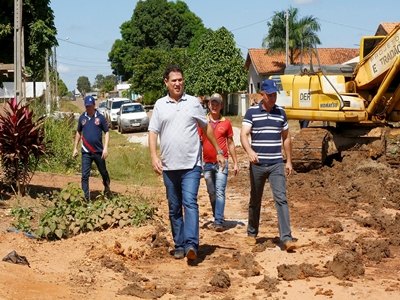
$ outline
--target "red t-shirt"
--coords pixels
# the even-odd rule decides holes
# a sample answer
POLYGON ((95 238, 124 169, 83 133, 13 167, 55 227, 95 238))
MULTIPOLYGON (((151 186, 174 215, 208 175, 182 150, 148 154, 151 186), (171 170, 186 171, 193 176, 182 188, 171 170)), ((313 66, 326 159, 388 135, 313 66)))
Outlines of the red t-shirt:
MULTIPOLYGON (((228 147, 227 140, 229 137, 233 137, 233 131, 231 123, 229 119, 223 117, 217 121, 213 121, 209 119, 210 124, 213 129, 215 137, 220 148, 223 150, 225 158, 228 158, 228 147)), ((203 158, 204 162, 209 163, 217 163, 217 154, 215 149, 201 128, 199 128, 199 132, 203 143, 203 158)))

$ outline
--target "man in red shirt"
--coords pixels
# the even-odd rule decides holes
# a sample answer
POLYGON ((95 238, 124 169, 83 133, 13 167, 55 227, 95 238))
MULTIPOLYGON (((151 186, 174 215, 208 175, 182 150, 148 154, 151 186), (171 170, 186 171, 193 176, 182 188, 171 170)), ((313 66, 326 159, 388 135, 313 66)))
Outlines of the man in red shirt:
POLYGON ((221 110, 223 106, 222 101, 222 96, 216 93, 211 96, 208 104, 210 113, 208 115, 208 119, 214 131, 214 134, 222 153, 218 153, 219 154, 223 154, 226 160, 226 165, 224 169, 219 167, 217 159, 217 152, 207 138, 203 131, 200 129, 203 145, 203 162, 204 160, 203 170, 214 218, 214 227, 217 232, 222 232, 224 229, 223 225, 224 219, 225 197, 226 199, 225 192, 227 183, 228 171, 228 150, 233 160, 234 167, 234 174, 236 175, 238 171, 238 167, 236 153, 233 138, 233 132, 230 120, 221 115, 221 110))

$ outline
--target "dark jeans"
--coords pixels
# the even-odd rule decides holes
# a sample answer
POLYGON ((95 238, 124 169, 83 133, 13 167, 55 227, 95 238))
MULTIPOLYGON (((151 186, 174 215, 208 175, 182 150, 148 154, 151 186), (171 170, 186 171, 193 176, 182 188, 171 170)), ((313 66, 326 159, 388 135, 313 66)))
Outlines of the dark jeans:
POLYGON ((290 219, 288 205, 286 195, 286 180, 284 162, 272 165, 260 165, 250 164, 250 173, 251 191, 248 216, 248 227, 247 231, 249 236, 257 236, 259 228, 260 212, 264 186, 267 179, 269 181, 275 203, 276 211, 277 209, 279 232, 281 241, 284 242, 292 239, 290 225, 290 219))
POLYGON ((82 189, 84 193, 85 199, 89 200, 90 198, 89 183, 89 179, 92 162, 94 161, 102 177, 104 188, 104 192, 107 193, 110 191, 110 180, 108 172, 106 168, 106 163, 104 159, 102 159, 102 153, 82 153, 82 176, 81 181, 82 189))

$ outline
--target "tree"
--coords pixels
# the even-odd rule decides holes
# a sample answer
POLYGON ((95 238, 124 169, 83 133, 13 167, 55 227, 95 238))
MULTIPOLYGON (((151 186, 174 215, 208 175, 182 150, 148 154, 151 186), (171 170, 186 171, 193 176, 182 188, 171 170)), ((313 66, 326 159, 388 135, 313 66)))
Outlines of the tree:
POLYGON ((109 59, 114 74, 122 76, 124 81, 130 78, 134 91, 142 94, 150 93, 152 98, 157 94, 161 94, 163 90, 162 85, 162 73, 168 62, 180 63, 185 61, 185 51, 189 46, 192 39, 204 30, 204 26, 200 18, 189 10, 187 4, 182 1, 172 2, 165 0, 148 0, 146 1, 138 1, 130 21, 125 22, 120 26, 122 39, 116 40, 109 55, 109 59))
POLYGON ((117 77, 114 75, 109 75, 105 76, 101 74, 97 74, 95 78, 95 82, 93 86, 93 88, 95 88, 101 92, 107 92, 112 91, 117 83, 117 77))
MULTIPOLYGON (((296 58, 300 55, 303 50, 312 48, 321 43, 316 33, 316 32, 320 30, 320 26, 316 18, 311 16, 308 16, 298 19, 298 9, 296 8, 290 7, 288 11, 289 15, 288 17, 289 29, 289 53, 288 53, 290 64, 294 64, 296 58)), ((268 33, 263 42, 263 46, 268 48, 268 51, 277 52, 285 52, 286 48, 286 21, 285 17, 286 11, 280 11, 275 13, 270 22, 267 22, 268 29, 268 33)))
POLYGON ((84 95, 88 92, 91 91, 91 85, 89 80, 88 77, 84 76, 80 76, 77 81, 77 88, 82 95, 84 95))
POLYGON ((210 30, 200 38, 197 50, 194 51, 191 57, 190 65, 186 74, 186 90, 190 93, 198 95, 210 95, 215 92, 222 94, 226 94, 239 91, 245 89, 247 81, 247 76, 244 67, 244 60, 239 49, 236 46, 233 34, 223 27, 214 32, 210 30))
POLYGON ((135 60, 133 70, 135 75, 128 81, 131 85, 131 90, 135 92, 143 95, 143 103, 148 104, 152 104, 165 93, 165 88, 162 77, 165 67, 170 64, 179 64, 184 70, 188 64, 188 57, 185 49, 178 48, 174 48, 169 51, 161 49, 156 49, 152 50, 148 48, 141 51, 135 60))
MULTIPOLYGON (((44 75, 45 57, 46 49, 51 49, 53 46, 58 45, 56 38, 57 31, 54 24, 54 15, 50 5, 50 0, 24 0, 22 12, 23 16, 22 19, 24 31, 24 48, 26 67, 26 72, 30 74, 33 81, 42 80, 44 75)), ((0 43, 1 47, 0 56, 0 62, 5 63, 13 63, 14 57, 14 38, 13 34, 14 28, 14 0, 2 0, 0 15, 0 43)))
POLYGON ((63 80, 58 77, 58 94, 59 96, 64 97, 68 95, 68 89, 66 85, 63 81, 63 80))

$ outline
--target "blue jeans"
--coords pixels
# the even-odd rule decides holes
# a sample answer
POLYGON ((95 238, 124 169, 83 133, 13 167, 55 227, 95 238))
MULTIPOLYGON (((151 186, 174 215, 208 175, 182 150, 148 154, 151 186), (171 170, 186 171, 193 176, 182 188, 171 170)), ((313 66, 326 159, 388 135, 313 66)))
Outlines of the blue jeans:
POLYGON ((224 170, 219 171, 219 163, 205 163, 203 168, 204 174, 204 178, 206 182, 207 190, 212 208, 214 219, 214 224, 222 225, 224 221, 224 215, 225 201, 226 197, 225 192, 227 184, 228 172, 228 163, 226 160, 226 164, 224 170))
POLYGON ((82 174, 81 183, 82 189, 84 193, 85 199, 89 200, 90 198, 89 183, 89 179, 92 162, 94 161, 98 169, 103 181, 104 188, 104 192, 110 192, 110 180, 108 172, 106 168, 106 161, 101 157, 103 153, 90 153, 82 152, 82 174))
POLYGON ((272 192, 278 217, 278 223, 280 238, 282 242, 292 239, 290 224, 290 219, 286 193, 286 180, 284 162, 272 165, 260 165, 250 164, 250 176, 251 190, 248 215, 248 227, 247 232, 249 236, 257 236, 259 228, 260 211, 265 182, 268 178, 272 192))
POLYGON ((192 169, 186 170, 163 171, 164 186, 165 184, 169 208, 169 216, 172 233, 175 246, 175 250, 185 250, 185 254, 188 251, 189 247, 193 247, 197 252, 199 244, 199 212, 197 200, 201 174, 201 166, 197 166, 192 169))

